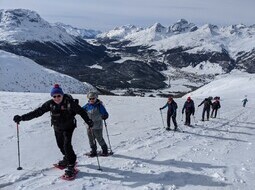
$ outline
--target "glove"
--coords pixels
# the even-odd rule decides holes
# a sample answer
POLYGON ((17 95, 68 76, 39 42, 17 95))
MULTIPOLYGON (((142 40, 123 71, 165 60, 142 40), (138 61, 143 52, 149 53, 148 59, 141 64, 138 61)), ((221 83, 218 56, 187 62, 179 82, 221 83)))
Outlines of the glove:
POLYGON ((162 108, 159 108, 159 110, 162 110, 162 108))
POLYGON ((108 117, 108 115, 102 115, 102 117, 100 117, 104 120, 106 120, 108 117))
POLYGON ((19 123, 21 120, 22 122, 22 116, 16 115, 15 115, 13 119, 14 122, 19 123))
POLYGON ((92 120, 89 120, 87 123, 89 128, 92 128, 94 124, 92 120))
POLYGON ((184 112, 181 113, 184 114, 184 112))

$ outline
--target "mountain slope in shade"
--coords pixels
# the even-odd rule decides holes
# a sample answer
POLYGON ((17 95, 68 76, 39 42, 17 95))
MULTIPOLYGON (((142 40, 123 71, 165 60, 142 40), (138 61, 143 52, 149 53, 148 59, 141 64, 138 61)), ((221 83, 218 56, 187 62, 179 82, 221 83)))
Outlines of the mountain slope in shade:
POLYGON ((27 58, 13 54, 0 50, 0 91, 31 92, 49 92, 52 87, 54 83, 59 83, 65 93, 77 93, 82 94, 87 93, 90 89, 94 89, 91 85, 87 83, 83 83, 69 76, 62 74, 56 72, 45 68, 39 65, 33 61, 27 58))

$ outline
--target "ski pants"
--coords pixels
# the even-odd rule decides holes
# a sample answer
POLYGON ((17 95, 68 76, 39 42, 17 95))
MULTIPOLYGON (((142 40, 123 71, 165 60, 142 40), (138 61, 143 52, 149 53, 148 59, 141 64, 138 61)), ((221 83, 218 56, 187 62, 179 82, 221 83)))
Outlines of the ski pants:
POLYGON ((72 137, 74 129, 69 129, 71 130, 61 131, 55 130, 55 135, 57 143, 58 146, 60 150, 64 156, 64 160, 67 160, 68 164, 74 164, 76 161, 76 156, 73 149, 71 142, 72 141, 72 137))
POLYGON ((216 118, 218 109, 214 108, 216 109, 213 108, 211 113, 211 117, 213 117, 213 115, 214 114, 214 117, 215 118, 216 118), (214 113, 214 111, 215 113, 215 115, 214 113))
POLYGON ((173 123, 175 127, 176 128, 177 128, 176 115, 177 114, 173 114, 169 112, 167 112, 167 127, 170 128, 171 124, 171 117, 173 122, 173 123))
POLYGON ((209 120, 210 112, 210 108, 204 108, 202 114, 202 120, 204 120, 205 113, 206 111, 207 116, 207 120, 209 120))
POLYGON ((190 112, 185 112, 186 116, 185 123, 186 125, 190 125, 190 119, 191 121, 190 117, 192 113, 190 112))
POLYGON ((103 130, 102 128, 98 129, 93 129, 87 128, 87 134, 89 139, 89 143, 92 150, 92 151, 96 151, 97 149, 96 143, 95 140, 97 140, 97 141, 101 147, 105 146, 106 144, 106 143, 103 137, 103 130))

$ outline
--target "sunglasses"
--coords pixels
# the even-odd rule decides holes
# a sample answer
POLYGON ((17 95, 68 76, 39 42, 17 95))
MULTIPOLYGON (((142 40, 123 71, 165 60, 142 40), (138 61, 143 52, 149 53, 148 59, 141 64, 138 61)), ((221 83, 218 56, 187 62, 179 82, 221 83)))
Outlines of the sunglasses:
POLYGON ((60 95, 54 95, 53 98, 60 98, 62 96, 60 95))
POLYGON ((95 100, 95 98, 89 98, 89 100, 95 100))

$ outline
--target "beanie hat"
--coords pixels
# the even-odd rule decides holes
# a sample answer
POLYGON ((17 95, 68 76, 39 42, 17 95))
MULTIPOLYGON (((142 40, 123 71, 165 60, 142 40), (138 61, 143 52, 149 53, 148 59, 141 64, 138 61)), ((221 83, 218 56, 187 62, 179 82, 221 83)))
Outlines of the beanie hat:
POLYGON ((191 97, 188 97, 187 100, 191 100, 191 97))
POLYGON ((62 88, 60 88, 59 84, 55 84, 53 88, 51 90, 50 95, 53 96, 55 94, 59 94, 63 95, 64 94, 62 90, 62 88))
POLYGON ((88 93, 87 96, 88 99, 93 98, 97 99, 98 97, 97 93, 92 91, 88 93))

